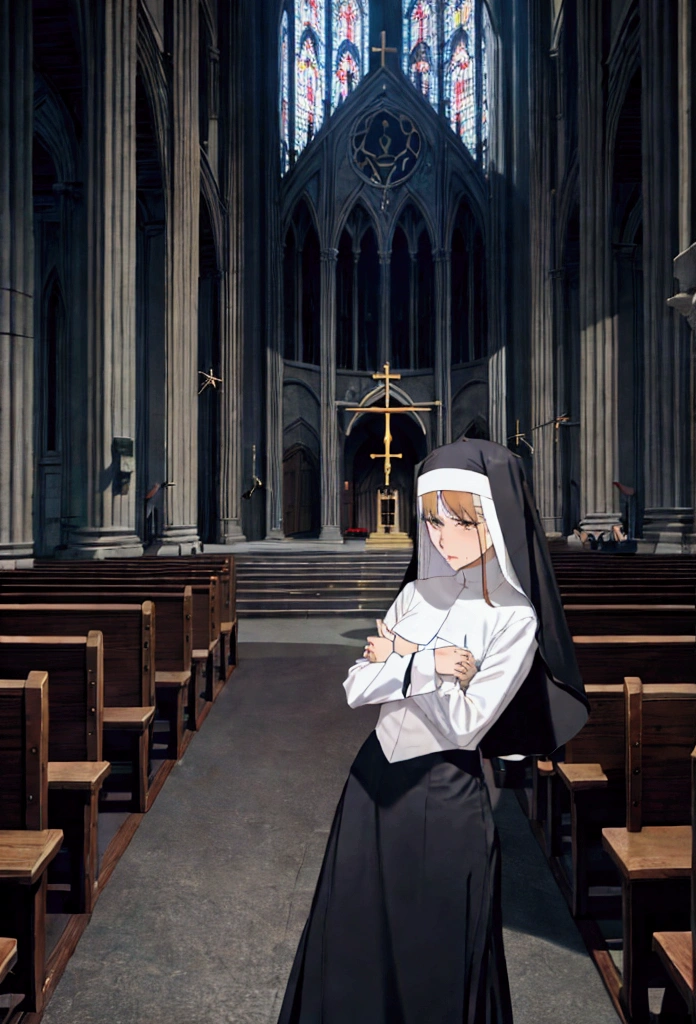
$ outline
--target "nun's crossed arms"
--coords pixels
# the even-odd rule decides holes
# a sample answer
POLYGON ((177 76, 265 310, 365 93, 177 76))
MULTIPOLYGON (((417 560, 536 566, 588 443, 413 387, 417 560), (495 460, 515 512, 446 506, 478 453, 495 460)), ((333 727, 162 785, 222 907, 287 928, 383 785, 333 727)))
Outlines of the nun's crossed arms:
MULTIPOLYGON (((455 646, 435 648, 435 669, 439 676, 453 676, 462 684, 468 683, 477 671, 473 654, 467 649, 455 646)), ((363 656, 372 662, 384 662, 393 652, 403 656, 414 653, 418 650, 417 645, 405 640, 387 628, 382 620, 376 620, 379 636, 368 636, 363 656)))

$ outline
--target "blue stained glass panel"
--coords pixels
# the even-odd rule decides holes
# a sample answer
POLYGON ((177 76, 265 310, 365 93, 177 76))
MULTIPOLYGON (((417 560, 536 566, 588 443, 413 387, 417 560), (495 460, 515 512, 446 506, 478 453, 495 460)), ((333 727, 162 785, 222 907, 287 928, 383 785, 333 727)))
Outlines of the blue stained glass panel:
POLYGON ((295 94, 295 147, 298 153, 309 143, 322 126, 324 113, 325 78, 324 32, 325 18, 324 0, 297 0, 295 10, 295 94))
POLYGON ((404 0, 404 38, 406 42, 404 57, 404 72, 410 79, 418 90, 436 107, 438 102, 438 50, 437 46, 438 34, 437 15, 434 3, 429 0, 404 0))
POLYGON ((368 69, 368 0, 332 0, 332 38, 333 42, 332 65, 332 110, 351 93, 368 69))
POLYGON ((445 59, 444 78, 448 118, 452 128, 475 158, 477 145, 476 90, 476 40, 474 7, 473 0, 450 0, 445 5, 445 59))
POLYGON ((279 101, 279 116, 281 143, 280 151, 281 165, 281 174, 285 174, 289 168, 290 136, 289 114, 290 90, 289 17, 286 9, 282 16, 280 32, 280 59, 279 78, 280 82, 279 101))

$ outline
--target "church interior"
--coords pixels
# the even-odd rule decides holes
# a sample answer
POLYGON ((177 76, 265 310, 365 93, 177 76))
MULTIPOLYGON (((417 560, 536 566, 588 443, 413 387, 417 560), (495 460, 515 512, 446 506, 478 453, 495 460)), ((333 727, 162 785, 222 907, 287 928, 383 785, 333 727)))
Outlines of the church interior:
POLYGON ((502 443, 521 460, 541 519, 591 709, 588 726, 563 749, 528 761, 506 781, 485 766, 502 847, 505 943, 516 1024, 684 1024, 695 1021, 696 873, 691 824, 696 806, 696 373, 696 76, 692 70, 696 15, 687 0, 0 0, 0 1022, 8 1024, 275 1024, 347 767, 376 720, 375 707, 347 708, 340 682, 401 586, 413 549, 417 468, 434 448, 466 438, 502 443))

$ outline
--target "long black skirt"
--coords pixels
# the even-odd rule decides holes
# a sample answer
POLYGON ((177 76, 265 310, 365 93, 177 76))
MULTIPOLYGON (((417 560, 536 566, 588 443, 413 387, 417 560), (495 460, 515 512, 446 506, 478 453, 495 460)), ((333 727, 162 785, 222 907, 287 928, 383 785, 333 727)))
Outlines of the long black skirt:
POLYGON ((500 901, 500 849, 478 752, 447 751, 389 764, 375 734, 371 734, 355 758, 335 815, 308 920, 301 937, 279 1017, 279 1024, 512 1024, 512 1015, 502 936, 500 901))

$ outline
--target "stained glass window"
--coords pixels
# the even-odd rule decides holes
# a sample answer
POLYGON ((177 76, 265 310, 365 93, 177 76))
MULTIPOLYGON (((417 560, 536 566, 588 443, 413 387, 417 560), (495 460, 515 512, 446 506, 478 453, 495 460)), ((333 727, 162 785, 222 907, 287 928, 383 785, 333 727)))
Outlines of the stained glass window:
POLYGON ((289 43, 289 21, 287 9, 282 16, 280 34, 280 60, 279 77, 280 83, 279 110, 281 145, 281 174, 285 174, 289 167, 290 139, 289 109, 290 99, 290 66, 289 43))
POLYGON ((483 23, 481 37, 481 65, 482 87, 481 114, 481 161, 484 168, 488 166, 488 158, 489 148, 488 144, 489 134, 489 76, 487 42, 491 36, 490 15, 488 9, 484 4, 483 13, 483 23))
POLYGON ((332 0, 332 38, 333 44, 332 67, 332 110, 351 93, 368 69, 368 0, 332 0))
POLYGON ((324 41, 325 12, 324 0, 296 0, 295 16, 296 64, 295 147, 298 153, 309 143, 323 124, 325 72, 324 41))
POLYGON ((417 89, 436 107, 438 103, 437 72, 437 49, 438 28, 435 4, 429 0, 406 0, 404 14, 404 34, 406 42, 404 58, 404 72, 411 80, 417 89))
POLYGON ((445 62, 444 75, 447 112, 451 127, 462 140, 472 154, 476 155, 477 130, 476 119, 476 83, 475 79, 476 59, 475 21, 472 0, 456 0, 445 7, 445 62))

